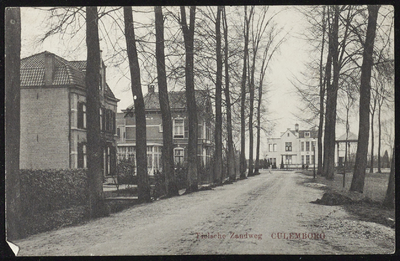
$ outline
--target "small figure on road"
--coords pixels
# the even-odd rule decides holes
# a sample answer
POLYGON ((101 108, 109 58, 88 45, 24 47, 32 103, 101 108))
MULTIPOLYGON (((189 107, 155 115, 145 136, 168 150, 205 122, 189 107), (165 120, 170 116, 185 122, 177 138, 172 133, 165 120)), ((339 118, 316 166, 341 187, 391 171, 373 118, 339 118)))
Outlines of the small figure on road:
POLYGON ((271 174, 272 164, 270 164, 269 167, 269 174, 271 174))

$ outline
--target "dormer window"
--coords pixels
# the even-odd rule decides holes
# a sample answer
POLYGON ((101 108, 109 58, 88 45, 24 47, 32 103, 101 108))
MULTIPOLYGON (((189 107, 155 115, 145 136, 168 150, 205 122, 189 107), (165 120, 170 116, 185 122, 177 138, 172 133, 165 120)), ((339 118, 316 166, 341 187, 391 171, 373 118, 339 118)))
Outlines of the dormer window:
POLYGON ((290 135, 288 131, 287 136, 288 138, 290 135))
POLYGON ((305 137, 310 137, 310 132, 305 132, 304 136, 305 134, 305 137))

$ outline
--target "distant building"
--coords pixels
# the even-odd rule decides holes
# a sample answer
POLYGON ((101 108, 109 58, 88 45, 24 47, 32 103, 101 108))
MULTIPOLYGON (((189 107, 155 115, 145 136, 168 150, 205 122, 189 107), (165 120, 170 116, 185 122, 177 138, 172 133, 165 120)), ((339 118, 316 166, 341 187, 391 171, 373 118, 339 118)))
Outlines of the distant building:
MULTIPOLYGON (((146 119, 148 172, 151 176, 156 171, 162 169, 161 157, 163 142, 162 132, 163 132, 161 113, 159 102, 159 93, 154 91, 155 85, 148 85, 148 92, 144 97, 146 119)), ((176 164, 185 164, 187 159, 187 152, 189 125, 185 91, 179 92, 169 92, 169 97, 173 127, 174 158, 176 164)), ((201 160, 202 164, 206 165, 210 163, 212 152, 212 128, 211 121, 213 116, 210 98, 208 91, 196 90, 195 93, 198 114, 198 148, 197 155, 201 160)), ((135 152, 136 154, 136 126, 134 114, 134 106, 132 105, 121 113, 117 113, 118 161, 126 160, 130 160, 136 163, 135 152)))
POLYGON ((313 129, 307 130, 299 130, 299 125, 295 123, 295 130, 288 129, 280 134, 280 137, 267 139, 268 146, 266 158, 272 164, 273 168, 281 168, 282 163, 284 168, 300 168, 304 165, 310 167, 318 163, 316 155, 318 155, 317 140, 318 131, 313 129), (313 149, 315 147, 315 155, 313 149))
MULTIPOLYGON (((27 57, 21 60, 21 116, 20 169, 51 169, 86 168, 87 164, 86 149, 86 94, 85 74, 86 68, 86 61, 68 61, 50 52, 44 52, 27 57)), ((106 82, 106 66, 101 62, 99 87, 101 103, 100 116, 101 141, 103 154, 102 161, 103 173, 105 177, 109 176, 116 170, 116 131, 115 124, 117 105, 118 100, 114 95, 106 82)))

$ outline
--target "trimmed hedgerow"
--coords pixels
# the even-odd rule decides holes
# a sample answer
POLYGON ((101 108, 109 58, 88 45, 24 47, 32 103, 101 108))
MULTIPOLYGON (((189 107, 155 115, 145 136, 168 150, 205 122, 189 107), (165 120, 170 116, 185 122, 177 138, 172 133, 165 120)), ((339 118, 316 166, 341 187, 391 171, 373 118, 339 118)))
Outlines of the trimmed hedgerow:
POLYGON ((88 201, 87 178, 85 169, 64 169, 56 170, 52 169, 48 170, 20 170, 20 175, 22 212, 23 216, 28 215, 28 216, 47 211, 54 211, 87 204, 88 201))
POLYGON ((32 170, 24 169, 20 171, 20 181, 21 215, 22 237, 68 225, 77 224, 89 218, 88 201, 87 174, 85 169, 58 169, 32 170))

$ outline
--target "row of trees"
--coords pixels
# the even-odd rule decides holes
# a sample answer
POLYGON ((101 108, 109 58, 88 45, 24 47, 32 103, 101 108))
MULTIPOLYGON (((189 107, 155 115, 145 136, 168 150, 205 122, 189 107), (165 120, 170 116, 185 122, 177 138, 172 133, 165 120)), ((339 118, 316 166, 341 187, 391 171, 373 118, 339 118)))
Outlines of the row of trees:
MULTIPOLYGON (((163 133, 163 167, 166 183, 166 192, 168 197, 178 195, 174 171, 174 165, 172 153, 172 125, 168 99, 166 71, 169 71, 169 78, 178 82, 184 77, 189 124, 188 156, 187 163, 188 168, 186 193, 197 191, 199 182, 197 149, 198 125, 195 95, 195 88, 196 80, 208 86, 216 86, 208 89, 215 94, 215 137, 213 183, 220 186, 226 180, 235 181, 236 177, 234 166, 235 145, 233 136, 232 107, 237 108, 240 99, 241 123, 241 178, 254 175, 259 170, 260 151, 263 84, 269 63, 286 36, 279 36, 279 31, 273 21, 275 14, 271 12, 268 7, 263 7, 257 10, 253 5, 247 13, 248 7, 244 7, 244 26, 234 22, 228 23, 226 8, 221 6, 213 8, 206 8, 198 9, 194 6, 188 7, 180 6, 177 13, 167 9, 167 15, 163 15, 162 7, 154 7, 155 21, 155 58, 164 132, 163 133), (253 165, 253 153, 254 105, 257 101, 257 140, 256 161, 253 165), (246 122, 248 122, 250 160, 248 173, 246 173, 244 148, 246 133, 246 122), (169 24, 166 30, 172 31, 174 36, 168 35, 169 39, 164 39, 164 22, 170 18, 180 25, 178 29, 169 24), (231 97, 235 95, 229 85, 241 81, 240 98, 231 103, 231 97), (167 68, 165 58, 175 55, 181 47, 184 64, 175 58, 167 68), (234 67, 242 57, 243 74, 239 78, 234 67), (244 48, 229 49, 230 43, 238 43, 242 37, 244 44, 244 48), (228 164, 227 177, 223 176, 222 163, 224 153, 228 164), (229 23, 235 28, 237 32, 231 38, 228 34, 229 23), (177 34, 183 35, 183 44, 178 39, 177 34), (227 136, 227 144, 223 145, 223 136, 227 136), (255 76, 260 64, 259 79, 255 76), (224 123, 227 127, 226 133, 222 132, 224 123), (224 86, 225 101, 221 95, 224 86), (261 49, 263 55, 259 58, 258 53, 261 49), (223 30, 224 42, 222 44, 222 33, 221 26, 223 30), (166 49, 164 42, 170 43, 166 49), (254 98, 257 89, 258 99, 254 98), (171 67, 174 62, 179 66, 171 67), (184 68, 184 73, 180 72, 180 68, 184 68), (225 77, 225 86, 221 83, 225 77), (223 112, 227 116, 224 122, 223 112), (225 65, 225 75, 222 73, 225 65), (205 45, 206 38, 209 42, 205 45), (200 40, 195 41, 196 36, 200 40), (255 172, 252 165, 256 167, 255 172)), ((130 52, 139 52, 132 47, 141 42, 135 40, 135 35, 132 29, 134 25, 128 14, 133 12, 129 7, 124 7, 125 35, 132 79, 140 80, 139 70, 147 66, 137 67, 138 59, 137 54, 130 56, 130 52), (132 75, 135 70, 136 76, 132 75)), ((143 193, 139 192, 139 199, 149 201, 150 197, 149 187, 144 158, 139 158, 141 153, 146 157, 146 152, 140 151, 137 143, 138 187, 145 187, 143 193)), ((144 117, 144 108, 139 108, 142 98, 139 82, 132 82, 132 87, 138 131, 141 123, 137 117, 144 117)), ((145 147, 145 123, 143 122, 143 130, 136 132, 136 141, 142 140, 145 147)), ((142 57, 151 57, 152 51, 145 51, 142 57)), ((152 39, 148 27, 146 44, 152 39)), ((242 12, 237 7, 236 12, 242 12)), ((153 65, 151 61, 146 65, 153 65)))
MULTIPOLYGON (((311 26, 306 35, 307 39, 313 47, 316 59, 308 67, 309 73, 304 82, 298 80, 295 85, 305 105, 311 113, 305 120, 307 123, 314 124, 318 121, 318 173, 329 179, 334 179, 335 165, 334 159, 337 119, 345 125, 347 138, 350 131, 349 114, 358 108, 359 122, 359 131, 355 167, 350 191, 363 192, 367 161, 370 132, 372 137, 371 150, 371 157, 373 156, 374 146, 374 115, 378 104, 378 124, 379 128, 378 149, 378 167, 380 173, 381 129, 382 122, 381 114, 385 106, 389 112, 393 107, 394 60, 393 31, 393 7, 375 5, 367 6, 356 6, 345 5, 341 6, 320 6, 300 10, 305 16, 311 26)), ((385 202, 393 206, 394 195, 391 189, 388 189, 388 196, 385 202)), ((394 174, 394 169, 392 169, 390 180, 394 174)), ((370 166, 372 171, 373 165, 373 159, 370 166)), ((395 184, 389 183, 389 188, 395 184)), ((394 153, 391 161, 394 162, 394 153)))
MULTIPOLYGON (((49 13, 47 32, 40 38, 41 43, 50 37, 61 34, 61 38, 75 38, 83 28, 87 28, 85 34, 87 58, 86 78, 87 92, 87 144, 89 197, 90 213, 93 218, 107 213, 103 198, 101 169, 100 171, 101 153, 99 143, 99 115, 100 97, 98 92, 100 60, 100 43, 110 46, 108 53, 109 62, 115 66, 124 67, 121 61, 127 61, 136 119, 136 155, 138 182, 138 196, 141 201, 151 201, 147 168, 146 123, 141 80, 145 77, 149 82, 158 82, 160 104, 163 124, 163 148, 162 161, 167 196, 177 196, 178 192, 174 171, 172 135, 172 122, 168 96, 169 85, 181 86, 185 89, 189 122, 187 193, 197 191, 199 182, 197 150, 198 127, 195 89, 207 88, 214 96, 215 126, 215 141, 213 183, 217 185, 236 180, 235 161, 236 143, 241 142, 241 158, 240 177, 245 178, 257 173, 260 166, 260 142, 261 130, 266 130, 265 122, 266 110, 263 103, 264 85, 269 63, 285 39, 273 20, 277 13, 268 7, 200 7, 172 7, 168 8, 156 6, 152 11, 134 12, 131 7, 115 8, 89 7, 44 9, 49 13), (246 132, 249 132, 249 171, 246 170, 245 150, 246 132), (254 164, 254 146, 253 133, 254 127, 257 131, 256 159, 254 164), (222 170, 223 154, 227 160, 227 172, 222 170), (138 22, 144 14, 150 21, 146 24, 138 22), (152 12, 155 20, 148 18, 152 12), (140 17, 135 22, 133 14, 140 17), (242 76, 236 69, 242 68, 242 76), (244 17, 243 23, 237 17, 244 17), (238 111, 242 117, 235 117, 238 111)), ((10 233, 18 230, 12 228, 17 220, 18 210, 18 185, 19 131, 19 96, 19 70, 21 35, 21 21, 19 8, 11 8, 7 10, 6 37, 6 53, 8 68, 6 87, 6 135, 7 147, 16 148, 14 153, 7 153, 6 165, 7 181, 7 220, 10 233)))

